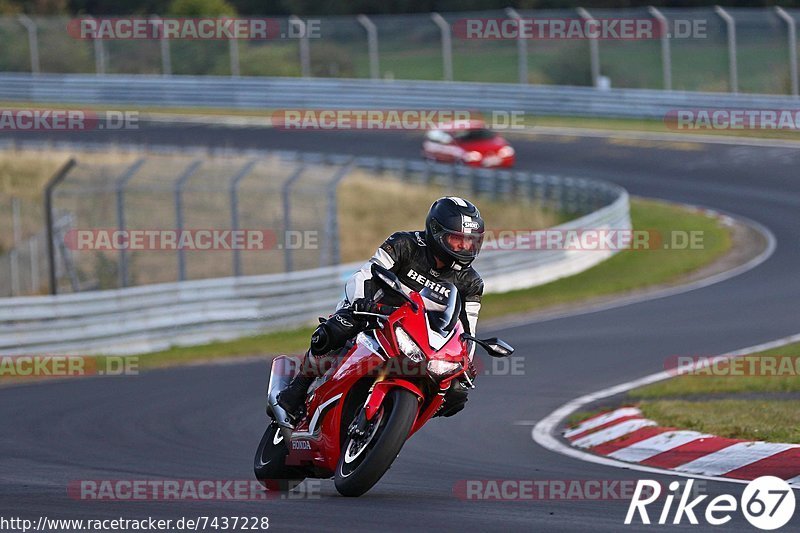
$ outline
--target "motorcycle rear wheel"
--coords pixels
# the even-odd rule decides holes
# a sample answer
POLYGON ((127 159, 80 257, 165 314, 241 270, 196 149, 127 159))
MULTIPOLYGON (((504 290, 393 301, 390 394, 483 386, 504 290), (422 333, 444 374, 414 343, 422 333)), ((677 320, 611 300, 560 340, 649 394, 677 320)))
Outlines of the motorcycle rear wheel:
POLYGON ((288 452, 288 448, 284 441, 278 425, 273 422, 266 430, 257 448, 254 460, 254 470, 255 476, 264 487, 269 490, 288 491, 300 484, 306 477, 301 468, 288 466, 284 463, 288 452))
POLYGON ((365 438, 357 440, 350 436, 345 439, 334 477, 335 486, 338 492, 345 496, 359 496, 365 493, 376 484, 389 468, 400 451, 406 440, 416 417, 419 404, 416 395, 407 390, 398 388, 393 390, 387 395, 381 410, 375 417, 372 425, 367 429, 365 438))

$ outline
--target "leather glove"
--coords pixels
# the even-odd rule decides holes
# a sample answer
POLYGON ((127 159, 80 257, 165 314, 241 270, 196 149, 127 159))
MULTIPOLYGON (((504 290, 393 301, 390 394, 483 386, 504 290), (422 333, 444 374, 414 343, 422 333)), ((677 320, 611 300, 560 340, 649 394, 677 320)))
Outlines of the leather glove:
POLYGON ((468 367, 466 373, 469 376, 470 380, 474 381, 477 375, 477 370, 475 366, 473 361, 471 360, 468 365, 468 367))
POLYGON ((357 312, 378 313, 379 305, 370 299, 366 298, 359 298, 352 303, 350 307, 351 310, 357 312))

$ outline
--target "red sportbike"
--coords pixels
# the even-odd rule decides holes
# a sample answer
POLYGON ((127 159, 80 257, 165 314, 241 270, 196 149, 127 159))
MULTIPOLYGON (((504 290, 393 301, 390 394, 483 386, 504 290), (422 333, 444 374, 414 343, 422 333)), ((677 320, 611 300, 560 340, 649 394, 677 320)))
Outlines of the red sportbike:
POLYGON ((455 286, 446 282, 407 295, 392 272, 378 265, 372 265, 373 281, 378 287, 374 299, 383 313, 359 313, 368 316, 374 328, 361 333, 345 347, 330 370, 314 382, 309 390, 302 419, 293 425, 286 413, 277 403, 277 397, 298 371, 300 362, 285 355, 273 359, 268 390, 267 414, 273 419, 260 442, 254 461, 255 476, 268 488, 286 488, 306 478, 334 478, 336 489, 344 496, 360 496, 370 489, 389 468, 407 439, 422 427, 442 406, 445 393, 454 379, 464 379, 471 384, 468 373, 470 341, 481 345, 493 357, 508 357, 514 352, 512 347, 497 338, 480 340, 464 333, 459 320, 461 305, 455 286), (396 307, 384 304, 387 300, 402 304, 396 307))

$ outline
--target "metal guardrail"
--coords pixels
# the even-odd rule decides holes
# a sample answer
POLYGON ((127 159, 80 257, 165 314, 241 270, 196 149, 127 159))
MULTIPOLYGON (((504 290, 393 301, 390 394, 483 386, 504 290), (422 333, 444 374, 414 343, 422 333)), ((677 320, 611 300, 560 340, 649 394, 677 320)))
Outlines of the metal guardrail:
POLYGON ((168 37, 157 29, 170 17, 148 16, 152 39, 130 39, 122 25, 130 19, 97 17, 93 22, 106 28, 95 38, 85 17, 21 15, 0 17, 0 30, 4 46, 0 48, 0 72, 192 75, 279 76, 453 80, 595 86, 609 84, 615 87, 786 94, 798 94, 796 23, 800 10, 777 8, 669 7, 597 8, 588 6, 568 9, 513 9, 458 12, 327 16, 302 19, 294 15, 270 18, 268 38, 231 39, 225 34, 186 39, 168 37), (635 22, 636 32, 613 27, 596 38, 583 39, 591 30, 577 21, 602 21, 635 22), (497 39, 498 32, 471 34, 465 30, 472 21, 480 28, 490 21, 503 24, 505 38, 497 39), (515 32, 510 19, 535 20, 540 31, 515 32), (565 35, 562 28, 568 21, 572 29, 565 35))
MULTIPOLYGON (((352 263, 288 273, 208 279, 51 296, 16 297, 0 300, 0 354, 11 355, 38 353, 95 353, 118 354, 153 351, 175 345, 191 345, 303 324, 331 311, 343 294, 344 281, 360 266, 352 263)), ((484 277, 486 292, 500 292, 538 285, 582 271, 608 258, 614 251, 524 250, 485 251, 476 262, 476 268, 484 277)), ((502 178, 482 181, 498 188, 513 191, 518 187, 544 187, 562 198, 565 206, 572 201, 601 207, 556 228, 563 229, 627 229, 631 227, 627 192, 620 187, 600 181, 554 176, 535 177, 519 172, 494 173, 502 178)), ((377 170, 404 169, 419 162, 363 158, 359 166, 377 170)), ((480 178, 480 171, 472 175, 480 178)))
POLYGON ((545 115, 645 118, 663 119, 670 110, 699 108, 752 109, 800 109, 800 100, 789 96, 648 90, 644 89, 614 89, 602 90, 589 87, 452 82, 312 78, 239 78, 204 76, 162 76, 26 74, 0 74, 0 100, 34 103, 65 103, 141 107, 267 109, 404 109, 485 110, 545 115))

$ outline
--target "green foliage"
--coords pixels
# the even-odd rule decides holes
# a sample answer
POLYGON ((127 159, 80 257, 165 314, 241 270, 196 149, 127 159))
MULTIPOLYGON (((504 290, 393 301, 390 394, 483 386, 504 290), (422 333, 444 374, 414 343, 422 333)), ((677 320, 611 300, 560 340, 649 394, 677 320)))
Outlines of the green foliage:
POLYGON ((232 16, 237 14, 236 8, 225 0, 172 0, 167 10, 168 15, 188 17, 223 16, 223 15, 232 16))
MULTIPOLYGON (((88 13, 100 15, 146 14, 153 13, 166 14, 173 3, 199 4, 203 7, 211 7, 221 4, 228 4, 239 14, 247 16, 280 15, 295 14, 299 16, 307 16, 400 13, 452 12, 463 11, 501 10, 508 6, 520 9, 573 9, 580 6, 591 8, 617 8, 646 7, 650 5, 665 7, 698 7, 718 5, 718 0, 597 0, 590 2, 583 0, 394 0, 390 2, 383 0, 278 0, 267 2, 260 0, 231 0, 225 1, 211 0, 208 4, 203 0, 116 0, 112 2, 101 2, 92 0, 0 0, 0 13, 24 11, 46 14, 59 13, 66 9, 72 13, 88 13)), ((800 0, 777 2, 773 0, 743 0, 736 3, 736 7, 764 7, 779 4, 785 7, 794 7, 800 5, 800 0)), ((181 13, 184 16, 212 15, 211 11, 197 14, 181 13)))
POLYGON ((0 15, 14 15, 20 13, 22 10, 22 6, 19 4, 10 0, 0 0, 0 15))
POLYGON ((682 207, 649 200, 631 199, 631 218, 635 229, 646 230, 662 235, 667 243, 671 232, 702 231, 704 246, 700 249, 669 249, 625 250, 586 271, 541 286, 498 294, 485 294, 481 315, 482 319, 514 313, 528 312, 549 306, 581 301, 614 294, 622 294, 634 290, 661 284, 673 284, 683 276, 712 262, 731 248, 730 233, 720 222, 701 213, 689 211, 682 207))
POLYGON ((662 426, 693 430, 727 438, 789 443, 800 443, 800 401, 789 399, 779 400, 756 400, 743 398, 706 401, 702 402, 675 400, 646 401, 639 406, 646 418, 654 419, 662 426))

